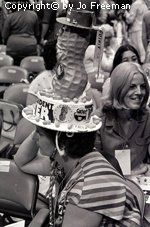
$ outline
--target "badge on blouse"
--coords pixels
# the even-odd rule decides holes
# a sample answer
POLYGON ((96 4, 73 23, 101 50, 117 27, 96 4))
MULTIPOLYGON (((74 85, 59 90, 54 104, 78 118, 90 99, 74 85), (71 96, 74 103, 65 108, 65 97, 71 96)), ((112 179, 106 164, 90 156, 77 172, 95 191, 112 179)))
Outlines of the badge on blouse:
POLYGON ((118 161, 123 173, 126 177, 126 175, 131 175, 131 162, 130 153, 131 153, 130 149, 124 149, 120 150, 115 150, 115 156, 118 161))

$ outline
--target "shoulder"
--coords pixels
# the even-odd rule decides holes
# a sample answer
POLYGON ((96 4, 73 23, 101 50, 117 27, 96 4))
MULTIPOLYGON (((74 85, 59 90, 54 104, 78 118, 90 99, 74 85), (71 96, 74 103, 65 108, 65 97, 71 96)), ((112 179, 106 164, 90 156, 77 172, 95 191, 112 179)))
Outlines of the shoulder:
POLYGON ((124 179, 110 164, 99 152, 92 152, 81 159, 80 164, 81 169, 80 172, 80 178, 76 182, 76 184, 71 191, 71 195, 75 194, 72 198, 72 195, 70 198, 73 203, 82 208, 91 210, 91 211, 105 215, 118 220, 121 220, 123 215, 126 198, 127 195, 131 193, 129 188, 126 185, 124 179), (105 210, 104 207, 106 203, 110 205, 105 210), (120 196, 121 206, 119 205, 120 203, 118 199, 120 196), (116 214, 115 210, 117 208, 119 212, 116 214), (114 208, 115 205, 115 209, 114 208))
POLYGON ((149 10, 145 12, 143 16, 143 19, 148 18, 146 17, 150 18, 150 10, 149 10))
POLYGON ((32 16, 33 17, 38 18, 37 13, 33 10, 25 10, 24 12, 27 14, 32 16))
POLYGON ((95 45, 89 45, 86 50, 85 55, 88 56, 93 54, 95 50, 95 45))

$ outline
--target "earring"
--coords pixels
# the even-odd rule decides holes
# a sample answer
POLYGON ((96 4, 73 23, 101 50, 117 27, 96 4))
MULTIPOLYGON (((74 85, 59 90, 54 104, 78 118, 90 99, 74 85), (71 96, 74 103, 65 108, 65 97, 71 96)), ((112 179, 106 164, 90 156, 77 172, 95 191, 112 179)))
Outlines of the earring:
POLYGON ((60 156, 63 157, 65 156, 65 150, 64 149, 60 149, 58 143, 58 138, 60 134, 60 132, 57 132, 56 135, 55 140, 56 148, 60 156))
POLYGON ((63 150, 57 149, 60 156, 63 157, 65 156, 65 151, 66 150, 62 149, 63 150))
POLYGON ((72 132, 66 132, 66 136, 71 138, 72 137, 74 136, 74 133, 72 132))

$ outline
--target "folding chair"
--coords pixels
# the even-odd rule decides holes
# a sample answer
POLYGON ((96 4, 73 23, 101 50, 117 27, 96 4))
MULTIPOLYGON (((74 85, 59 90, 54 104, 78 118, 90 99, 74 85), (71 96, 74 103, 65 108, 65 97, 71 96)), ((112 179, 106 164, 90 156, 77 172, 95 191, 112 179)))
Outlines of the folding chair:
POLYGON ((20 83, 22 81, 28 82, 28 71, 18 66, 4 66, 0 68, 0 98, 4 97, 3 96, 3 94, 6 89, 11 84, 16 83, 20 83))
POLYGON ((21 171, 16 165, 13 160, 7 159, 2 159, 1 157, 0 162, 1 166, 0 177, 0 213, 4 213, 4 217, 16 217, 20 218, 25 219, 28 224, 32 220, 35 215, 35 210, 39 185, 38 176, 34 175, 27 174, 21 171))
POLYGON ((0 53, 5 55, 6 53, 6 45, 2 44, 0 44, 0 53))
POLYGON ((38 74, 44 70, 45 70, 44 60, 43 57, 39 56, 27 56, 29 57, 25 57, 24 60, 23 58, 20 64, 20 68, 21 67, 25 69, 29 72, 29 81, 31 82, 38 74))
POLYGON ((15 136, 16 129, 17 125, 20 121, 22 118, 22 112, 23 106, 20 104, 12 102, 6 100, 6 102, 4 99, 0 99, 0 116, 2 120, 2 125, 1 138, 0 136, 1 141, 7 141, 11 144, 13 143, 15 136))
POLYGON ((13 58, 11 56, 2 54, 0 52, 0 67, 5 66, 12 66, 14 62, 13 58))
POLYGON ((22 79, 28 80, 28 72, 27 70, 22 68, 19 66, 4 66, 0 68, 0 83, 6 83, 10 84, 14 83, 18 83, 22 80, 24 80, 22 79))
MULTIPOLYGON (((17 125, 15 130, 14 137, 12 141, 8 141, 10 142, 10 145, 9 150, 7 149, 6 157, 10 159, 14 158, 13 157, 16 153, 18 149, 21 144, 30 134, 35 128, 35 126, 24 118, 21 118, 21 119, 17 125)), ((5 142, 6 137, 2 139, 4 140, 5 142)), ((2 130, 2 134, 3 136, 3 132, 2 130)))
POLYGON ((4 92, 3 97, 3 99, 10 101, 12 101, 16 103, 21 104, 25 107, 26 105, 27 94, 29 86, 29 84, 23 83, 15 83, 17 84, 13 84, 8 87, 4 92))

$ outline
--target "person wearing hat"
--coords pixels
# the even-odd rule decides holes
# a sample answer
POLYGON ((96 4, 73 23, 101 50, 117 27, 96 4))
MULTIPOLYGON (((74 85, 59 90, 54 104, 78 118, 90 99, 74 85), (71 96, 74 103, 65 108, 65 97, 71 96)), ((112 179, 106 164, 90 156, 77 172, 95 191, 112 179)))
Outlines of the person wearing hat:
POLYGON ((57 49, 59 57, 57 58, 58 64, 56 75, 53 79, 52 84, 56 84, 57 88, 53 86, 53 89, 45 89, 38 92, 38 101, 34 104, 26 107, 22 113, 24 118, 36 125, 36 129, 21 145, 14 159, 19 168, 26 172, 34 174, 50 175, 49 200, 49 208, 50 212, 49 219, 49 226, 73 227, 124 226, 132 226, 136 227, 141 226, 141 217, 140 212, 136 204, 135 198, 130 188, 124 178, 94 147, 96 132, 101 126, 101 119, 95 115, 91 116, 93 109, 93 104, 92 99, 88 97, 84 91, 87 84, 87 81, 83 66, 84 47, 82 51, 82 44, 85 48, 87 44, 84 28, 88 30, 92 26, 93 12, 83 12, 72 9, 67 12, 67 18, 58 18, 62 23, 67 25, 59 36, 57 44, 57 49), (64 170, 65 176, 59 177, 60 167, 64 170), (53 185, 55 185, 55 196, 52 198, 53 192, 53 185), (79 35, 84 33, 84 38, 79 35), (71 24, 75 29, 70 28, 71 24), (69 57, 66 59, 66 52, 69 57), (40 155, 37 148, 40 148, 40 155))
POLYGON ((79 226, 83 227, 114 226, 132 226, 136 227, 141 226, 140 220, 141 216, 136 204, 134 196, 123 176, 117 172, 113 166, 94 148, 94 144, 96 132, 101 126, 101 120, 96 116, 91 116, 92 102, 86 97, 82 97, 77 100, 68 101, 64 99, 61 100, 56 97, 50 97, 47 91, 41 91, 38 95, 39 99, 37 103, 26 107, 23 111, 23 116, 36 126, 36 130, 32 132, 29 136, 21 145, 14 158, 16 164, 21 170, 28 173, 37 174, 50 175, 49 200, 51 201, 52 197, 52 190, 54 182, 54 176, 56 162, 64 169, 65 175, 56 188, 53 200, 50 204, 50 215, 49 226, 75 227, 79 226), (57 209, 54 210, 53 204, 57 204, 57 209), (40 154, 38 151, 40 147, 40 154))

